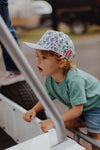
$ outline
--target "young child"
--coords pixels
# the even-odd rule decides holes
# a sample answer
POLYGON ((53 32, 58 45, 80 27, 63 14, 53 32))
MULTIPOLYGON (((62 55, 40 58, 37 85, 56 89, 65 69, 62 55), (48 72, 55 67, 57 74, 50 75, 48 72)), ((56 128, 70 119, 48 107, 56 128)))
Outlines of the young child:
MULTIPOLYGON (((72 41, 67 35, 62 32, 59 32, 50 30, 45 33, 37 44, 35 44, 24 42, 23 44, 23 48, 27 50, 29 49, 36 50, 37 58, 37 67, 42 76, 46 76, 45 86, 48 93, 48 94, 52 100, 57 99, 70 108, 62 114, 61 115, 64 122, 65 126, 67 129, 83 127, 85 126, 87 128, 88 134, 96 139, 100 140, 100 83, 96 78, 81 70, 77 68, 73 65, 72 61, 75 55, 74 46, 72 41)), ((28 122, 35 118, 37 112, 38 112, 43 109, 43 107, 39 101, 33 108, 24 114, 23 118, 28 122)), ((46 133, 49 129, 54 128, 54 124, 52 120, 48 119, 40 122, 41 126, 41 129, 46 133)), ((98 150, 97 148, 93 146, 93 150, 98 150)))

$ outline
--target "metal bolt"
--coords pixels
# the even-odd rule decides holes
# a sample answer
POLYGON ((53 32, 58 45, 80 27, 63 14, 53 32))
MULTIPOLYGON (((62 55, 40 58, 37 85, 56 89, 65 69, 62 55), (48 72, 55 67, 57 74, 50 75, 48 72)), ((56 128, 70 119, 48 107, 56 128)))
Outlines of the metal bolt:
POLYGON ((15 111, 15 108, 13 108, 13 111, 15 111))
POLYGON ((19 139, 15 140, 18 142, 19 142, 19 139))

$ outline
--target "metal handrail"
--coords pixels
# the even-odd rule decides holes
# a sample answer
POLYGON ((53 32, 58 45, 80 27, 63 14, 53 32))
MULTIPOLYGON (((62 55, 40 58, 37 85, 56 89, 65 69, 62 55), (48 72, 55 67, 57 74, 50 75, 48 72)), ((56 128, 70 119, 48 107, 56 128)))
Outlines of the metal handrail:
POLYGON ((75 136, 74 140, 76 140, 78 139, 77 143, 78 141, 79 143, 79 138, 81 138, 88 142, 89 143, 97 147, 98 148, 100 148, 100 141, 95 139, 84 133, 80 131, 75 129, 74 129, 69 130, 73 133, 74 133, 74 138, 75 136), (76 138, 77 139, 75 139, 75 138, 76 138))
POLYGON ((14 61, 20 70, 23 74, 26 80, 32 89, 35 93, 38 98, 43 106, 46 110, 50 116, 54 123, 56 129, 58 141, 58 143, 60 143, 66 140, 66 131, 63 120, 62 119, 59 112, 58 112, 57 108, 56 108, 46 92, 41 83, 38 79, 36 75, 22 52, 14 39, 8 29, 3 20, 1 16, 0 17, 0 40, 3 44, 14 61))

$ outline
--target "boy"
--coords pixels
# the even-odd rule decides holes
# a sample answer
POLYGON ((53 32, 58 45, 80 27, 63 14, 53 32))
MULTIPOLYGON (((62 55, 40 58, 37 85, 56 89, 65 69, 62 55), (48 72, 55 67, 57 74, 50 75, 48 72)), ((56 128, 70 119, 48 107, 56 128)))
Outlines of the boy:
MULTIPOLYGON (((70 108, 68 110, 62 114, 61 115, 64 122, 65 126, 67 129, 83 127, 86 126, 89 135, 90 135, 96 139, 100 140, 100 82, 94 77, 82 71, 75 67, 72 63, 72 61, 75 55, 74 46, 72 41, 67 35, 62 32, 59 32, 50 30, 45 33, 37 44, 33 44, 25 42, 23 44, 23 48, 27 50, 28 49, 36 50, 37 58, 37 67, 42 76, 46 76, 46 81, 45 83, 47 92, 52 100, 57 99, 70 108)), ((32 109, 25 113, 23 117, 24 119, 25 120, 29 122, 35 117, 37 112, 43 109, 43 108, 40 102, 38 102, 32 109)), ((46 120, 40 122, 41 126, 41 129, 45 132, 54 127, 54 123, 50 118, 46 120)), ((99 149, 93 146, 92 150, 97 150, 99 149)))

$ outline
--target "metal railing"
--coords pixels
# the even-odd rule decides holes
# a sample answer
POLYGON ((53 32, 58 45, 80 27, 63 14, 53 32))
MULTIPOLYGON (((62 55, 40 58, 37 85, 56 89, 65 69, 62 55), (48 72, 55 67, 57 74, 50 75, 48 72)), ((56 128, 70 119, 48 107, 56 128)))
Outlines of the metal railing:
POLYGON ((75 129, 74 129, 69 130, 73 133, 74 133, 74 138, 73 139, 78 142, 80 141, 80 137, 81 138, 87 142, 91 144, 100 149, 100 141, 95 139, 84 133, 80 131, 75 129))

